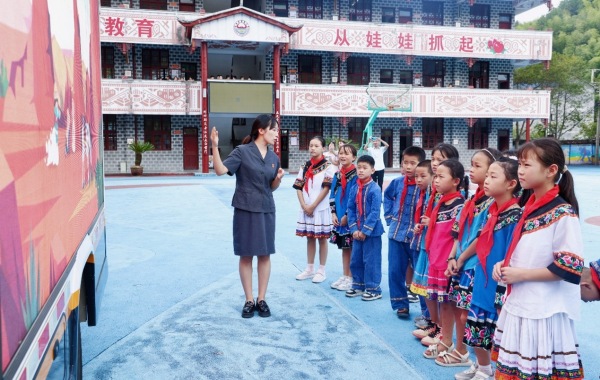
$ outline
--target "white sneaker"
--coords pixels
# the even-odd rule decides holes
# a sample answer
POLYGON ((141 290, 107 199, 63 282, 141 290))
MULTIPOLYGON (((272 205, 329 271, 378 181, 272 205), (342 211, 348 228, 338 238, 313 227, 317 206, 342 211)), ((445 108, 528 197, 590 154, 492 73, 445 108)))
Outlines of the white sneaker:
POLYGON ((312 278, 315 276, 314 272, 307 269, 305 269, 305 270, 296 276, 296 280, 304 280, 312 278))
POLYGON ((337 288, 337 290, 342 291, 347 291, 351 289, 352 287, 352 278, 350 277, 345 277, 345 279, 337 288))
POLYGON ((479 367, 477 363, 473 363, 470 368, 467 369, 454 375, 455 380, 470 380, 474 378, 479 369, 479 367))
POLYGON ((339 279, 332 283, 330 285, 332 289, 338 289, 339 291, 338 286, 340 286, 346 280, 346 276, 341 276, 339 279))
POLYGON ((480 370, 478 370, 472 380, 488 380, 493 379, 492 375, 490 374, 488 374, 480 370))
POLYGON ((325 281, 326 277, 325 273, 320 271, 318 271, 313 277, 312 282, 315 283, 320 283, 324 281, 325 281))

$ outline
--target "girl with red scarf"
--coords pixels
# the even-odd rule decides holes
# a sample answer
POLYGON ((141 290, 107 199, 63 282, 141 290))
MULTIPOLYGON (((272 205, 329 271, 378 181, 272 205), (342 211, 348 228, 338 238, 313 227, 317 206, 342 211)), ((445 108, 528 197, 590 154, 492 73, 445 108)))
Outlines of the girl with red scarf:
POLYGON ((488 210, 487 221, 481 230, 476 243, 476 253, 477 261, 474 271, 473 289, 467 321, 464 327, 464 343, 473 347, 477 360, 470 368, 455 375, 455 379, 462 380, 470 379, 477 375, 477 378, 489 378, 492 373, 490 351, 498 317, 496 288, 498 284, 493 279, 491 274, 495 263, 504 259, 507 249, 511 242, 514 229, 522 214, 516 195, 520 190, 517 173, 518 161, 507 158, 500 158, 489 167, 482 189, 493 201, 488 210))
POLYGON ((332 228, 332 222, 328 199, 331 184, 337 168, 329 163, 323 155, 326 143, 322 137, 318 136, 312 138, 309 143, 309 150, 311 157, 300 171, 293 186, 297 191, 298 198, 301 208, 298 218, 296 232, 296 236, 307 237, 307 265, 305 270, 295 277, 299 280, 312 279, 312 283, 322 283, 326 278, 325 267, 328 251, 327 241, 330 236, 332 228), (319 241, 319 255, 320 265, 315 274, 314 261, 315 261, 317 240, 319 241))
POLYGON ((350 289, 352 285, 352 277, 350 269, 350 262, 353 238, 348 227, 348 222, 346 214, 350 190, 356 185, 357 175, 356 168, 354 164, 357 154, 356 148, 352 145, 344 145, 339 148, 338 157, 340 169, 333 178, 332 186, 329 201, 333 225, 333 230, 330 238, 330 242, 337 245, 338 248, 342 250, 343 274, 340 278, 331 284, 331 288, 341 291, 346 291, 350 289))
POLYGON ((452 332, 454 325, 454 315, 448 292, 449 281, 445 274, 447 267, 448 258, 454 244, 454 240, 451 233, 454 222, 464 203, 464 199, 459 190, 464 176, 464 168, 458 160, 453 159, 444 161, 438 166, 434 182, 437 192, 443 196, 432 210, 425 240, 429 261, 427 295, 429 302, 434 301, 440 305, 442 337, 439 343, 430 345, 424 353, 424 357, 433 359, 445 351, 451 352, 455 349, 452 340, 452 332))
POLYGON ((565 157, 560 145, 555 139, 544 138, 532 141, 522 146, 518 151, 519 164, 518 175, 521 186, 531 193, 523 209, 523 217, 516 226, 505 259, 494 266, 493 279, 507 283, 507 297, 500 313, 494 338, 498 353, 495 379, 527 379, 532 378, 583 379, 583 370, 579 357, 574 321, 580 317, 580 289, 579 284, 584 264, 582 257, 583 247, 578 211, 578 203, 575 195, 573 178, 565 165, 565 157))
POLYGON ((475 266, 477 259, 475 248, 479 232, 486 220, 488 209, 493 199, 485 194, 483 187, 488 169, 492 163, 502 155, 500 151, 492 148, 486 148, 476 152, 471 159, 471 167, 469 171, 469 179, 478 186, 475 194, 466 201, 453 227, 452 233, 454 238, 454 245, 448 258, 447 269, 445 273, 447 277, 451 277, 450 286, 451 299, 454 310, 456 330, 456 346, 455 351, 447 354, 436 359, 436 364, 443 366, 468 366, 470 362, 468 358, 469 354, 466 346, 463 342, 464 328, 466 324, 473 286, 475 266))

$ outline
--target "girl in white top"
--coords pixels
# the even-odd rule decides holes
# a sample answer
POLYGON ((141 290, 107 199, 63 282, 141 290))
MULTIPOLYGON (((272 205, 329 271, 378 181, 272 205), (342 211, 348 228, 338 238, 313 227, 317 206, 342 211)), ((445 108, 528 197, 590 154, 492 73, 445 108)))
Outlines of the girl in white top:
POLYGON ((295 278, 299 281, 311 278, 314 283, 319 283, 326 280, 325 267, 328 251, 327 243, 332 230, 332 221, 328 198, 332 180, 337 168, 329 163, 323 155, 325 144, 323 137, 318 136, 311 139, 309 143, 310 160, 302 167, 293 186, 297 191, 298 199, 301 207, 296 228, 296 236, 307 236, 307 268, 295 278), (315 275, 314 266, 317 239, 319 243, 319 255, 320 265, 315 275))
POLYGON ((521 186, 532 193, 523 208, 523 216, 515 228, 512 242, 509 247, 504 261, 496 264, 493 271, 494 280, 506 282, 508 295, 500 314, 494 339, 497 359, 496 378, 505 379, 545 378, 560 379, 583 379, 583 370, 579 357, 574 324, 580 313, 580 290, 578 285, 584 264, 582 257, 583 247, 578 215, 578 204, 575 196, 573 178, 567 169, 563 152, 556 140, 545 138, 526 143, 518 151, 519 165, 518 175, 521 186))

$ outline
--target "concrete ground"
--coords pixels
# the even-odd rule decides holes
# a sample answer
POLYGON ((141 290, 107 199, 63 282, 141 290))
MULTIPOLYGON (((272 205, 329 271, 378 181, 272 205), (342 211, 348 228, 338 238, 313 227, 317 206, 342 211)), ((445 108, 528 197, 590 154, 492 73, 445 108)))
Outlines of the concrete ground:
MULTIPOLYGON (((272 256, 272 273, 267 297, 273 316, 268 318, 241 319, 240 313, 244 298, 237 272, 238 261, 232 251, 232 209, 230 205, 235 179, 228 177, 128 177, 106 178, 106 205, 109 276, 97 327, 89 328, 82 324, 84 379, 422 379, 451 379, 460 368, 443 368, 422 357, 424 347, 409 333, 414 329, 413 322, 398 319, 390 306, 387 282, 387 239, 383 239, 383 299, 371 302, 348 298, 328 285, 341 274, 341 253, 330 244, 327 268, 328 279, 322 284, 296 281, 293 277, 303 269, 306 261, 305 239, 294 236, 296 216, 299 208, 295 191, 291 186, 295 176, 287 174, 275 196, 277 208, 276 254, 272 256)), ((596 196, 600 183, 600 168, 572 167, 580 204, 586 261, 600 258, 600 227, 584 221, 600 215, 600 197, 596 196)), ((582 304, 582 319, 576 323, 586 378, 598 378, 600 371, 596 342, 600 341, 600 303, 582 304)), ((411 319, 419 314, 417 304, 411 304, 411 319)), ((386 181, 398 175, 389 174, 386 181)))

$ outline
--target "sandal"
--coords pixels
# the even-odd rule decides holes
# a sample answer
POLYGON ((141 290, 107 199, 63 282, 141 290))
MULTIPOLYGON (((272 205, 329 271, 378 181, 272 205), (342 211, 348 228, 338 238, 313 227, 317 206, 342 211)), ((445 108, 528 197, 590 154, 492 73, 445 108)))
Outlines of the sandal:
POLYGON ((440 340, 439 344, 440 344, 446 348, 442 351, 438 351, 438 344, 430 345, 426 351, 423 354, 424 357, 430 359, 434 359, 439 356, 445 355, 448 351, 449 352, 453 351, 455 347, 453 343, 449 346, 447 346, 444 342, 440 340))
POLYGON ((452 351, 448 350, 449 351, 444 351, 439 354, 435 361, 435 363, 441 366, 450 367, 471 366, 472 362, 469 358, 469 354, 468 350, 463 356, 456 350, 452 351))
POLYGON ((404 319, 409 318, 410 314, 409 313, 409 309, 407 308, 397 309, 396 313, 398 317, 404 319))

